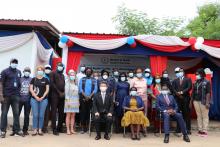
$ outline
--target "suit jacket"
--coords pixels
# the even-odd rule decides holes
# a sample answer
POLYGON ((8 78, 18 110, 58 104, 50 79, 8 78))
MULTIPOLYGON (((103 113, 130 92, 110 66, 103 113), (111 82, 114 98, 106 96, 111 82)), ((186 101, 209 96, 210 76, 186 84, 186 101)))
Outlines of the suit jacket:
POLYGON ((157 100, 156 105, 157 110, 162 111, 162 112, 166 110, 171 109, 175 110, 177 113, 178 109, 178 106, 173 96, 172 95, 168 95, 169 101, 170 101, 169 106, 167 103, 165 99, 163 94, 161 94, 157 96, 157 100))
POLYGON ((109 113, 113 114, 114 105, 113 103, 113 99, 111 95, 110 97, 110 93, 107 92, 105 96, 105 100, 104 104, 103 101, 102 97, 101 92, 99 92, 94 96, 93 103, 93 111, 94 113, 98 112, 99 113, 103 113, 107 114, 109 113))
POLYGON ((180 78, 175 79, 172 84, 173 86, 174 95, 175 94, 178 92, 182 91, 183 93, 183 95, 181 96, 185 97, 189 97, 190 95, 190 91, 192 87, 192 82, 190 78, 184 77, 181 85, 180 82, 180 78))

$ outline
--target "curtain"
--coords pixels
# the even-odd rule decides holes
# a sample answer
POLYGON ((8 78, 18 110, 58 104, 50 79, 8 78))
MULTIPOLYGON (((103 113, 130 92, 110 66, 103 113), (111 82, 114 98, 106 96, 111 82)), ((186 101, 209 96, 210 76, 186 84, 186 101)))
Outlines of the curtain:
POLYGON ((211 119, 220 120, 220 81, 219 83, 220 79, 220 70, 219 68, 215 68, 213 71, 212 86, 212 103, 210 109, 209 115, 211 119))
POLYGON ((52 69, 55 70, 56 70, 56 67, 57 63, 62 62, 62 58, 53 58, 52 61, 52 69))
POLYGON ((154 77, 156 73, 157 75, 157 73, 161 75, 162 75, 162 73, 167 67, 167 57, 165 56, 150 56, 150 65, 152 74, 154 77))
POLYGON ((81 59, 84 54, 83 52, 79 52, 69 51, 68 54, 67 65, 66 69, 67 68, 66 72, 67 72, 71 69, 75 70, 76 71, 77 71, 80 64, 81 59))

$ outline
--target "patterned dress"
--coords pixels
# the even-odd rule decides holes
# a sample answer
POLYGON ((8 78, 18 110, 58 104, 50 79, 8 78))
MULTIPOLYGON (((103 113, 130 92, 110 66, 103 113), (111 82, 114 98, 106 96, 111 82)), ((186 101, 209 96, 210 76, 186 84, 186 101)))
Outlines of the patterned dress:
MULTIPOLYGON (((132 124, 133 125, 140 124, 138 125, 143 125, 145 127, 149 126, 149 122, 148 118, 144 115, 143 111, 131 112, 133 111, 127 111, 124 115, 122 119, 121 124, 124 127, 126 127, 132 124)), ((130 104, 130 108, 135 109, 137 109, 137 103, 136 99, 132 98, 131 97, 130 104)))
POLYGON ((70 113, 72 112, 79 113, 79 102, 78 87, 75 83, 71 83, 68 79, 65 84, 65 103, 64 112, 67 113, 69 112, 70 113))

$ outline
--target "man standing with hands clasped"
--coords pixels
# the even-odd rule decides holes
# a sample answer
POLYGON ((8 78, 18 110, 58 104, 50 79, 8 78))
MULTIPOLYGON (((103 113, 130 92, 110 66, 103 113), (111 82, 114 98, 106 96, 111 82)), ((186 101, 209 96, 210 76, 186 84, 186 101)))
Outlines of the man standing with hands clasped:
MULTIPOLYGON (((191 129, 190 106, 190 102, 191 100, 190 95, 190 91, 192 87, 192 82, 190 78, 185 77, 184 72, 182 68, 177 67, 175 70, 176 76, 177 78, 173 81, 172 86, 173 84, 173 92, 175 96, 175 98, 177 102, 179 110, 180 111, 182 112, 183 118, 186 124, 187 132, 189 134, 191 134, 191 129)), ((177 131, 178 134, 180 132, 180 128, 178 126, 177 131)))
POLYGON ((90 68, 86 68, 85 73, 86 73, 86 77, 81 78, 80 82, 79 83, 80 102, 80 111, 81 129, 81 134, 85 134, 83 133, 87 132, 90 113, 90 112, 92 105, 92 100, 95 93, 96 95, 97 89, 97 80, 95 78, 91 77, 93 73, 93 70, 90 68))

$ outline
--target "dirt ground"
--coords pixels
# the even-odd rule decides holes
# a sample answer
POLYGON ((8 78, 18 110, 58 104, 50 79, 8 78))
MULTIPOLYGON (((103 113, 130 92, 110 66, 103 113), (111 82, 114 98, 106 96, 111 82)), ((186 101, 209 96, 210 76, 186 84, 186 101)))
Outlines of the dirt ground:
POLYGON ((148 146, 153 147, 161 147, 165 146, 174 147, 208 147, 206 146, 215 147, 219 147, 220 143, 220 131, 215 132, 211 131, 213 132, 210 132, 208 137, 204 138, 197 136, 195 131, 190 137, 191 141, 192 142, 188 143, 187 143, 182 140, 182 137, 178 138, 172 134, 170 137, 170 142, 168 145, 163 143, 163 136, 159 137, 156 137, 152 134, 147 134, 149 135, 145 138, 142 137, 140 141, 132 141, 128 135, 124 138, 123 138, 122 134, 113 134, 112 138, 109 141, 102 139, 98 141, 94 140, 95 134, 94 132, 90 138, 88 134, 78 134, 69 136, 65 134, 60 134, 60 136, 54 136, 51 134, 47 134, 43 136, 38 136, 34 137, 30 135, 23 138, 21 137, 12 137, 8 135, 5 139, 0 139, 0 147, 144 147, 148 146))

